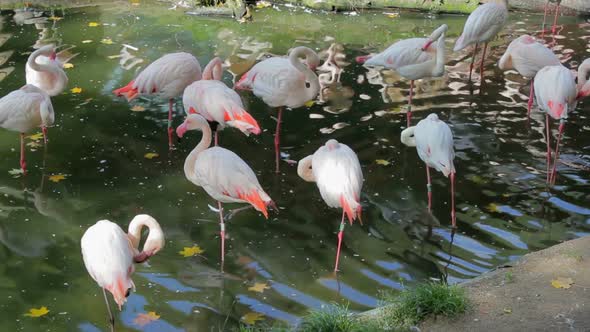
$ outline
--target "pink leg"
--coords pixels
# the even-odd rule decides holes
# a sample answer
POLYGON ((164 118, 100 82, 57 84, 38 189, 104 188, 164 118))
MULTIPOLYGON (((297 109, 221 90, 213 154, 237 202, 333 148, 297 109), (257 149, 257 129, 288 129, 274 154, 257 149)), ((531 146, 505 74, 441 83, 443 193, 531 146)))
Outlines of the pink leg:
POLYGON ((560 143, 564 129, 565 125, 565 120, 561 119, 559 127, 558 139, 557 139, 555 155, 550 180, 550 185, 554 185, 556 178, 556 169, 559 156, 559 151, 560 143))
POLYGON ((21 169, 23 172, 23 174, 26 174, 26 170, 25 153, 25 135, 26 134, 22 133, 20 135, 20 165, 21 169))
POLYGON ((218 146, 218 130, 215 130, 214 138, 214 142, 215 146, 218 146))
POLYGON ((47 128, 46 126, 42 126, 42 131, 44 139, 44 143, 46 146, 47 142, 47 128))
POLYGON ((560 9, 560 5, 558 2, 556 9, 554 21, 552 27, 552 34, 554 35, 556 31, 557 22, 559 14, 560 9))
POLYGON ((547 1, 544 6, 544 14, 542 27, 542 31, 541 38, 543 38, 545 33, 545 26, 547 13, 548 7, 548 0, 547 1))
POLYGON ((340 251, 341 251, 341 247, 345 225, 345 213, 343 210, 342 218, 338 235, 338 242, 336 259, 335 264, 334 272, 338 271, 340 251))
POLYGON ((173 145, 173 139, 172 141, 174 129, 172 125, 172 121, 173 103, 173 99, 170 99, 169 101, 169 105, 168 124, 168 134, 169 144, 169 148, 172 149, 173 145))
POLYGON ((427 182, 427 187, 428 205, 428 211, 431 212, 432 204, 432 189, 430 173, 428 164, 426 164, 427 182))
POLYGON ((530 114, 534 100, 534 77, 531 81, 530 87, 530 91, 528 103, 527 110, 527 117, 530 118, 530 114))
POLYGON ((220 221, 220 228, 221 248, 221 261, 224 262, 225 250, 225 225, 223 215, 222 204, 218 200, 218 205, 220 221))
POLYGON ((410 127, 412 114, 411 111, 412 107, 412 103, 414 86, 414 80, 411 80, 410 83, 409 100, 407 116, 407 127, 410 127))
POLYGON ((486 52, 488 44, 487 41, 484 45, 482 56, 480 63, 480 80, 482 85, 484 82, 484 77, 483 72, 485 56, 486 56, 486 52))
POLYGON ((546 132, 547 152, 546 158, 547 168, 547 178, 546 180, 549 185, 550 177, 550 164, 551 156, 550 137, 550 136, 549 115, 547 113, 546 116, 546 132))
POLYGON ((469 78, 469 82, 471 82, 472 73, 474 65, 476 55, 478 47, 478 43, 476 43, 474 49, 472 58, 470 66, 469 78))
POLYGON ((282 116, 282 107, 279 107, 278 112, 277 123, 274 140, 275 148, 275 167, 276 165, 275 172, 279 173, 280 150, 280 128, 282 116))
POLYGON ((456 221, 455 202, 455 174, 454 172, 450 174, 451 186, 451 202, 452 208, 451 213, 452 227, 456 229, 456 221))

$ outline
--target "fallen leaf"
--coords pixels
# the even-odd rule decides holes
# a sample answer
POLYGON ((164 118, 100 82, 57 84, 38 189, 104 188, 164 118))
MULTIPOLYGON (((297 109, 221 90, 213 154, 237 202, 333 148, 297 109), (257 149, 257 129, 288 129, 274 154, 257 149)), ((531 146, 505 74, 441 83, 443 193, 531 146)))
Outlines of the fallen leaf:
POLYGON ((27 138, 33 141, 41 141, 39 140, 43 139, 43 133, 41 132, 39 132, 32 135, 27 136, 27 138))
POLYGON ((160 156, 159 155, 158 153, 151 152, 144 154, 144 158, 148 159, 152 159, 160 156))
POLYGON ((57 183, 66 178, 66 175, 62 174, 56 174, 49 176, 48 179, 53 182, 57 183))
POLYGON ((91 43, 94 41, 92 40, 83 40, 82 43, 85 44, 91 43))
POLYGON ((23 170, 19 168, 20 169, 12 169, 7 172, 15 178, 17 178, 24 174, 24 172, 23 170))
POLYGON ((270 288, 267 283, 255 283, 254 286, 249 287, 248 290, 251 291, 262 293, 263 293, 265 289, 270 289, 270 288))
POLYGON ((504 307, 503 312, 507 314, 511 314, 512 312, 513 311, 509 308, 505 308, 504 307))
POLYGON ((70 69, 74 67, 75 66, 71 63, 65 63, 61 66, 65 69, 70 69))
POLYGON ((25 314, 24 315, 24 316, 36 318, 43 316, 50 312, 45 306, 43 306, 39 308, 38 309, 34 308, 29 309, 29 312, 25 314))
POLYGON ((103 38, 101 41, 101 43, 109 45, 113 44, 113 42, 111 38, 103 38))
POLYGON ((131 109, 131 111, 136 112, 140 112, 145 111, 145 108, 143 106, 139 105, 134 105, 131 109))
POLYGON ((26 144, 26 145, 33 149, 34 149, 38 148, 42 146, 43 145, 38 142, 40 141, 32 141, 26 144))
POLYGON ((551 284, 554 288, 558 288, 569 289, 574 282, 573 281, 571 278, 567 278, 559 277, 557 279, 553 279, 551 282, 551 284))
POLYGON ((499 211, 498 206, 498 205, 494 203, 491 203, 487 205, 486 208, 489 212, 497 212, 499 211))
POLYGON ((90 27, 97 27, 99 24, 100 23, 94 22, 89 22, 88 25, 90 27))
POLYGON ((390 162, 386 160, 382 159, 378 159, 374 161, 379 165, 386 166, 390 165, 390 162))
POLYGON ((179 252, 179 254, 184 256, 185 257, 190 257, 198 255, 204 252, 205 251, 198 246, 194 246, 192 247, 184 247, 184 249, 183 250, 179 252))
POLYGON ((249 325, 253 325, 258 321, 264 320, 265 318, 264 314, 255 312, 249 312, 240 318, 245 323, 249 325))
POLYGON ((151 311, 147 313, 139 313, 134 320, 134 324, 138 325, 138 326, 142 327, 160 318, 160 315, 157 315, 155 312, 151 311))
POLYGON ((64 19, 62 18, 64 17, 51 16, 47 18, 48 20, 57 21, 64 19))
POLYGON ((72 92, 70 93, 77 94, 78 94, 82 92, 82 88, 78 87, 75 87, 70 90, 72 92))
POLYGON ((310 100, 308 101, 304 104, 306 107, 310 107, 314 105, 315 101, 314 100, 310 100))
POLYGON ((265 8, 271 6, 271 3, 267 1, 258 1, 256 4, 256 8, 261 9, 261 8, 265 8))
POLYGON ((120 58, 123 56, 120 54, 116 54, 118 55, 112 55, 106 57, 109 59, 113 59, 120 58))

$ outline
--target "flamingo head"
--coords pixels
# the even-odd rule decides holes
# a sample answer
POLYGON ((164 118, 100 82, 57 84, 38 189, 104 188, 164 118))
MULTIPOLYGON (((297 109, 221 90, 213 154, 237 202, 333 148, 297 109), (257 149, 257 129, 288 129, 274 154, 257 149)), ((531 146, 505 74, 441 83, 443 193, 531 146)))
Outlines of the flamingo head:
POLYGON ((57 54, 54 49, 50 54, 49 58, 53 61, 54 60, 56 60, 57 54))
POLYGON ((179 126, 177 127, 176 131, 178 138, 182 138, 187 131, 204 128, 202 126, 209 126, 209 125, 206 119, 200 115, 195 113, 190 113, 187 117, 185 121, 179 126))
POLYGON ((435 40, 433 40, 429 38, 428 38, 427 42, 423 45, 421 49, 422 51, 426 51, 434 41, 435 40))

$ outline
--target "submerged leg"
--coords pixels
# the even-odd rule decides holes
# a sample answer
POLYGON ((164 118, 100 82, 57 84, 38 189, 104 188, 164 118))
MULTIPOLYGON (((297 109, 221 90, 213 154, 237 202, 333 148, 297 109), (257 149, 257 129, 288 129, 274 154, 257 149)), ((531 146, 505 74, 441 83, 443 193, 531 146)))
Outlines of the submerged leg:
POLYGON ((282 116, 282 107, 279 107, 278 110, 277 124, 275 132, 274 142, 275 146, 275 165, 276 167, 274 172, 279 173, 280 150, 280 128, 282 116))
POLYGON ((338 242, 336 259, 335 264, 334 272, 338 271, 340 251, 341 251, 341 246, 343 238, 343 234, 345 226, 345 211, 343 210, 342 218, 338 234, 338 242))
POLYGON ((111 332, 114 332, 115 322, 114 318, 112 314, 110 306, 108 300, 106 292, 107 291, 103 288, 102 287, 104 298, 106 305, 109 317, 109 320, 111 332))
POLYGON ((528 103, 527 108, 527 117, 530 118, 530 114, 534 100, 534 77, 531 81, 530 86, 530 91, 528 103))
POLYGON ((556 176, 556 169, 559 156, 559 151, 560 143, 564 130, 565 125, 565 121, 566 120, 562 119, 560 120, 559 131, 556 146, 555 155, 550 180, 550 184, 553 185, 555 184, 556 176))
POLYGON ((544 14, 542 26, 541 38, 543 38, 545 33, 545 27, 546 19, 548 8, 548 0, 547 1, 544 6, 544 14))
POLYGON ((218 201, 218 205, 220 221, 220 228, 221 248, 221 261, 224 262, 225 250, 225 226, 223 214, 222 206, 221 202, 218 201))
POLYGON ((474 47, 474 49, 472 58, 470 66, 469 77, 468 81, 471 82, 472 74, 473 69, 476 55, 478 47, 478 43, 476 43, 474 47))
POLYGON ((407 127, 409 128, 411 123, 412 111, 412 104, 414 85, 414 80, 411 80, 410 83, 409 99, 407 115, 407 127))
POLYGON ((427 188, 428 206, 428 211, 431 212, 432 204, 432 189, 430 173, 428 164, 426 164, 427 182, 427 188))
POLYGON ((42 130, 44 141, 45 146, 47 143, 47 128, 46 126, 42 126, 42 130))
POLYGON ((24 133, 21 133, 20 136, 20 165, 21 169, 23 172, 23 174, 26 174, 26 170, 25 153, 25 140, 24 133))
POLYGON ((488 42, 487 41, 484 45, 482 56, 480 63, 480 81, 482 85, 484 82, 484 78, 483 71, 486 52, 488 46, 488 42))
POLYGON ((170 150, 173 146, 173 142, 172 139, 174 130, 172 125, 173 105, 173 99, 169 99, 169 105, 168 124, 168 129, 167 127, 168 132, 169 146, 170 150))
POLYGON ((215 146, 218 146, 218 132, 219 131, 215 130, 214 137, 214 142, 215 146))
POLYGON ((546 114, 546 132, 547 152, 546 156, 547 172, 547 176, 546 180, 549 185, 550 177, 550 163, 551 157, 550 138, 550 137, 549 116, 550 115, 546 114))
POLYGON ((554 20, 552 27, 552 34, 554 35, 556 31, 558 16, 559 16, 560 6, 559 2, 558 1, 556 8, 556 10, 554 20))
POLYGON ((455 172, 450 173, 451 189, 451 215, 452 227, 456 229, 456 221, 455 202, 455 172))

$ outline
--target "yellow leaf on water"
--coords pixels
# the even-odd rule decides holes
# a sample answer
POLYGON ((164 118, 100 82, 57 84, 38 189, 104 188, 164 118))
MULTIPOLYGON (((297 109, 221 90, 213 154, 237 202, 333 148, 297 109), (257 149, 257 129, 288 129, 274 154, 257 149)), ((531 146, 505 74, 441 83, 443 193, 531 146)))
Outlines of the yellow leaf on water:
POLYGON ((558 288, 569 289, 574 282, 573 281, 571 278, 567 278, 559 277, 557 279, 553 279, 551 282, 551 284, 554 288, 558 288))
POLYGON ((512 309, 510 308, 504 308, 503 311, 505 314, 510 314, 512 313, 512 309))
POLYGON ((63 17, 52 16, 47 18, 49 19, 47 20, 58 21, 63 19, 63 17))
POLYGON ((204 252, 205 251, 198 246, 194 246, 192 247, 184 247, 184 249, 183 250, 179 252, 179 254, 185 257, 189 257, 198 255, 204 252))
POLYGON ((89 22, 88 25, 90 27, 95 27, 99 26, 99 23, 95 22, 89 22))
POLYGON ((109 45, 114 43, 113 42, 111 38, 103 38, 101 41, 101 43, 109 45))
POLYGON ((57 183, 66 178, 66 175, 62 174, 56 174, 49 176, 49 178, 48 179, 53 182, 57 183))
POLYGON ((497 212, 499 211, 498 206, 498 205, 494 203, 491 203, 487 205, 486 208, 489 212, 497 212))
POLYGON ((151 152, 144 154, 144 158, 148 159, 152 159, 160 156, 159 155, 158 153, 151 152))
POLYGON ((29 309, 29 312, 24 314, 24 316, 36 318, 43 316, 50 312, 47 307, 43 306, 39 308, 38 309, 34 308, 29 309))
POLYGON ((378 159, 374 161, 379 165, 387 166, 390 165, 390 162, 386 160, 381 159, 378 159))
POLYGON ((65 69, 70 69, 74 67, 75 66, 71 63, 65 63, 61 66, 65 69))
POLYGON ((70 90, 72 92, 70 93, 77 94, 78 94, 82 92, 82 88, 78 87, 75 87, 70 90))
POLYGON ((311 101, 307 101, 304 105, 307 107, 310 107, 314 105, 315 101, 313 100, 309 100, 311 101))
POLYGON ((139 105, 134 105, 131 109, 131 111, 136 112, 140 112, 145 111, 145 108, 143 106, 139 105))
POLYGON ((43 145, 38 142, 40 141, 32 141, 26 144, 26 145, 33 149, 34 149, 38 148, 42 146, 43 145))
POLYGON ((256 4, 256 8, 261 9, 261 8, 265 8, 271 6, 271 3, 267 1, 258 1, 256 4))
POLYGON ((265 289, 270 289, 270 288, 267 283, 255 283, 254 286, 249 287, 248 290, 251 291, 262 293, 263 293, 265 289))
POLYGON ((249 312, 240 318, 245 323, 249 325, 253 325, 258 321, 264 320, 265 318, 264 314, 255 312, 249 312))
POLYGON ((27 136, 27 138, 33 141, 38 141, 42 139, 43 139, 43 133, 41 132, 39 132, 32 135, 27 136))
POLYGON ((91 43, 94 41, 92 40, 83 40, 82 43, 85 44, 91 43))
POLYGON ((151 311, 147 313, 139 313, 134 320, 134 323, 139 326, 142 327, 160 318, 160 315, 157 315, 155 312, 151 311))

